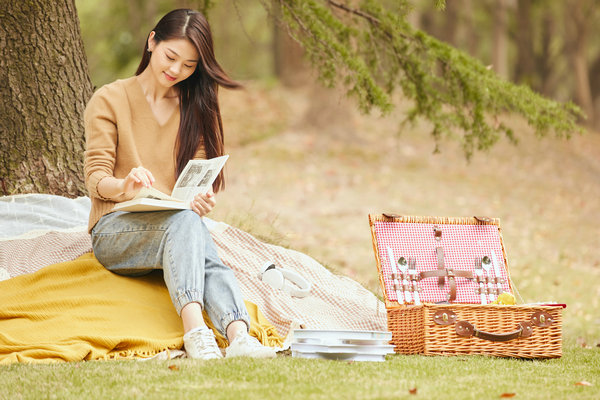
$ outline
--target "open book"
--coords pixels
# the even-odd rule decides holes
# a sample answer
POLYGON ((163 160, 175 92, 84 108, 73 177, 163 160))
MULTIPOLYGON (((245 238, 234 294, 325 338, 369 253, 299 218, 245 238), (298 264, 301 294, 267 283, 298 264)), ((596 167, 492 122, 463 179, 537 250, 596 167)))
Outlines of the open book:
POLYGON ((195 196, 200 193, 206 193, 211 189, 212 185, 228 158, 228 154, 223 156, 207 160, 190 160, 180 175, 176 182, 172 193, 169 195, 151 187, 149 188, 142 188, 135 197, 131 200, 115 204, 114 211, 127 211, 131 212, 154 211, 180 209, 190 209, 190 203, 195 196))

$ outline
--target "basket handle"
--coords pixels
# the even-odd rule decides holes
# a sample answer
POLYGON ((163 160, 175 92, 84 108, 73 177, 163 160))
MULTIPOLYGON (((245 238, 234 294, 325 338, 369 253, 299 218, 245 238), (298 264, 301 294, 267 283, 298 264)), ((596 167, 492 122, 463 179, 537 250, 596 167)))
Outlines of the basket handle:
POLYGON ((531 322, 527 321, 518 322, 518 329, 513 332, 500 334, 481 331, 479 330, 473 325, 467 321, 458 321, 455 325, 456 334, 462 337, 477 337, 481 339, 496 342, 504 342, 520 338, 525 338, 531 336, 533 332, 533 327, 531 322))

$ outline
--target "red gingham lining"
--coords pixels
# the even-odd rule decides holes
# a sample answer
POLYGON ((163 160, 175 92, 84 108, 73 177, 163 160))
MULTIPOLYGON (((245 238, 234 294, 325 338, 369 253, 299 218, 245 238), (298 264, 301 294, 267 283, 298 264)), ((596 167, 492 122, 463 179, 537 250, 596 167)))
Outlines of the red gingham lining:
MULTIPOLYGON (((503 290, 509 293, 508 275, 506 269, 498 227, 494 225, 468 225, 386 222, 376 221, 374 227, 387 298, 392 301, 398 301, 391 278, 392 268, 389 260, 387 248, 391 246, 396 260, 403 256, 407 258, 412 257, 416 258, 416 268, 418 272, 433 270, 437 269, 437 257, 435 248, 441 246, 444 250, 444 259, 445 267, 460 270, 474 270, 475 257, 490 256, 494 252, 501 271, 501 275, 504 279, 503 290), (434 226, 438 226, 442 231, 441 241, 436 241, 434 235, 434 226)), ((423 289, 420 293, 420 299, 424 302, 438 302, 447 300, 449 289, 447 278, 443 293, 438 286, 438 278, 427 278, 417 283, 423 289)), ((456 277, 457 289, 456 303, 479 304, 478 282, 456 277)), ((484 271, 485 276, 495 277, 495 272, 492 265, 488 274, 484 271)))

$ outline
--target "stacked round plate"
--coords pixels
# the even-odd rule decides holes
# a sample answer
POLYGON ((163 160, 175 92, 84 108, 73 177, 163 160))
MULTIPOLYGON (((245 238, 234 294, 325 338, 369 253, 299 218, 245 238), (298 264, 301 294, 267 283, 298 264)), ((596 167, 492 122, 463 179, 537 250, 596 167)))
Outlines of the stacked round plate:
POLYGON ((294 338, 291 348, 293 357, 353 361, 385 361, 385 355, 394 353, 393 346, 388 343, 392 338, 392 332, 376 331, 321 330, 294 330, 294 338))

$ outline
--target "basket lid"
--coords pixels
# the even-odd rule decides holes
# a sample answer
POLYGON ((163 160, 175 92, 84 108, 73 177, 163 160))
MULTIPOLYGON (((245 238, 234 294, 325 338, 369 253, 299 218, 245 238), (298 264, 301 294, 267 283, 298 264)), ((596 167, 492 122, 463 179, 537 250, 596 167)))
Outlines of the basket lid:
MULTIPOLYGON (((401 292, 407 287, 400 282, 402 275, 396 275, 390 257, 395 257, 394 263, 398 273, 403 274, 397 261, 412 259, 418 274, 443 268, 453 274, 453 271, 471 271, 475 278, 476 261, 484 259, 489 261, 483 265, 482 272, 487 281, 492 282, 497 278, 494 290, 512 293, 512 289, 500 227, 500 220, 496 218, 474 217, 467 218, 402 216, 394 214, 370 214, 369 218, 376 261, 382 289, 388 306, 398 304, 397 290, 401 292)), ((409 291, 420 287, 419 297, 422 302, 442 302, 447 300, 450 289, 450 279, 427 278, 418 280, 409 291)), ((479 304, 481 300, 480 293, 480 285, 477 279, 455 277, 456 297, 454 303, 479 304)))

